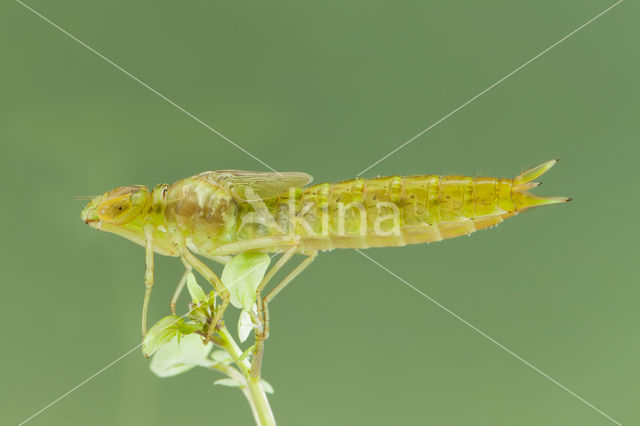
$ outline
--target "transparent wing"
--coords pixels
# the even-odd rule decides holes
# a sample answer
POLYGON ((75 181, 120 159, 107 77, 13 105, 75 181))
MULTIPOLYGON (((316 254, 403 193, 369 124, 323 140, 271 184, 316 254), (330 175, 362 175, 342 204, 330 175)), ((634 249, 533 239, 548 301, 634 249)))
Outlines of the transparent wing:
POLYGON ((283 172, 279 173, 271 172, 257 172, 237 170, 219 170, 205 172, 199 175, 206 180, 223 186, 229 189, 234 197, 244 201, 263 200, 273 198, 287 191, 292 187, 301 187, 310 183, 314 179, 310 175, 300 172, 283 172))

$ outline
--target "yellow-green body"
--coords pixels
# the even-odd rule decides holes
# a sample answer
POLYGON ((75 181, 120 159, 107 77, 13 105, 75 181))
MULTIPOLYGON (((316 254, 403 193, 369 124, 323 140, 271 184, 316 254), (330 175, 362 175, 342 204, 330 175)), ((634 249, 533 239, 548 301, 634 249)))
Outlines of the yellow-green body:
MULTIPOLYGON (((263 326, 256 342, 262 342, 268 334, 268 302, 314 260, 318 251, 339 248, 355 249, 425 243, 468 234, 500 223, 504 219, 534 206, 564 202, 568 198, 535 196, 528 191, 538 185, 533 180, 551 168, 558 160, 552 160, 520 174, 514 179, 481 178, 430 175, 353 180, 331 184, 327 183, 306 187, 312 177, 300 172, 274 173, 245 172, 234 170, 205 172, 170 185, 158 185, 151 192, 143 185, 120 187, 92 199, 82 212, 81 218, 92 227, 122 236, 145 247, 145 295, 142 312, 142 335, 146 336, 148 307, 154 280, 153 275, 154 253, 181 257, 188 273, 192 267, 209 281, 222 301, 211 320, 206 337, 211 339, 232 296, 226 286, 194 253, 225 263, 231 255, 254 251, 282 252, 282 256, 256 289, 257 313, 263 326), (301 253, 308 256, 262 299, 261 292, 274 274, 295 254, 301 253)), ((172 312, 184 283, 182 279, 170 304, 172 312)))
MULTIPOLYGON (((406 177, 397 176, 319 184, 307 187, 286 186, 301 180, 277 174, 229 171, 207 172, 182 180, 170 186, 161 184, 150 193, 143 187, 124 187, 110 192, 120 191, 125 203, 135 194, 141 199, 137 214, 124 223, 110 223, 99 215, 101 205, 107 217, 113 212, 114 197, 107 194, 91 202, 83 212, 83 219, 92 226, 121 235, 144 246, 146 230, 153 239, 153 249, 160 254, 178 256, 186 249, 207 257, 223 256, 220 246, 259 238, 289 235, 294 239, 298 252, 306 253, 337 248, 360 248, 426 243, 468 234, 500 223, 505 219, 533 206, 568 201, 564 198, 534 196, 527 191, 536 186, 532 180, 553 166, 557 160, 552 160, 511 179, 484 177, 422 175, 406 177)), ((293 245, 289 242, 260 248, 260 251, 276 252, 293 245)))

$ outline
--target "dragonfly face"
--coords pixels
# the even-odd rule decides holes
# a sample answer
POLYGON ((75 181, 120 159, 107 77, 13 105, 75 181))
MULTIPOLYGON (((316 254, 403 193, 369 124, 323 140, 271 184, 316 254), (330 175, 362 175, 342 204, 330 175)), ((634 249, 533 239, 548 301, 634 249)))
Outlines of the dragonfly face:
POLYGON ((164 255, 177 256, 179 252, 166 230, 162 214, 167 185, 159 185, 151 193, 146 186, 134 185, 114 189, 92 199, 81 212, 81 219, 94 229, 109 232, 125 238, 145 247, 145 225, 152 224, 153 229, 154 251, 164 255))
POLYGON ((140 214, 147 203, 149 196, 149 190, 144 186, 127 186, 118 188, 107 192, 101 196, 93 199, 83 210, 81 214, 82 219, 88 224, 93 227, 98 227, 102 223, 117 225, 124 225, 134 220, 140 214))
POLYGON ((143 227, 147 204, 150 198, 149 192, 146 186, 135 185, 117 188, 92 199, 82 211, 81 216, 82 220, 93 228, 117 234, 138 244, 144 245, 144 236, 143 227))

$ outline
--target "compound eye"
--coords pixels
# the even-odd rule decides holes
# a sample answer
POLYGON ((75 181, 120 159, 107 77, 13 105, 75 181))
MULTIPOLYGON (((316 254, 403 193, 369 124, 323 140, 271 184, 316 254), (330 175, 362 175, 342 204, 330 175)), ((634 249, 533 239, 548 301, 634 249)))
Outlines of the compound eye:
POLYGON ((133 220, 141 211, 146 202, 148 194, 145 188, 144 190, 137 188, 122 188, 115 190, 101 202, 97 209, 97 212, 99 220, 107 223, 118 224, 124 224, 133 220))
POLYGON ((128 196, 124 196, 113 199, 106 200, 98 207, 98 216, 101 221, 112 223, 122 223, 131 210, 133 205, 130 198, 128 196))

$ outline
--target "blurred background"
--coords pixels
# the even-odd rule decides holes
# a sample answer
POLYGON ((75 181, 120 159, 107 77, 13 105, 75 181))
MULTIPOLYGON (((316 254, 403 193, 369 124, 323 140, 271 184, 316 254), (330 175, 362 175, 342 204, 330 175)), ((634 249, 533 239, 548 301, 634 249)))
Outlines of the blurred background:
MULTIPOLYGON (((640 2, 627 0, 369 171, 364 176, 434 173, 512 177, 527 168, 558 156, 563 161, 544 177, 539 194, 575 197, 571 204, 538 209, 510 220, 495 229, 431 245, 366 250, 367 254, 624 425, 640 423, 638 313, 638 148, 640 2)), ((279 171, 298 170, 313 174, 317 182, 347 180, 608 7, 613 1, 276 1, 31 1, 27 4, 279 171)), ((2 182, 2 323, 6 326, 0 353, 0 424, 19 423, 138 344, 144 268, 144 249, 123 239, 88 228, 78 217, 84 203, 73 196, 97 194, 121 185, 170 183, 208 169, 267 169, 16 2, 0 5, 0 142, 2 182)), ((326 252, 272 304, 272 334, 266 348, 264 376, 277 391, 270 399, 280 425, 606 425, 612 422, 354 251, 326 252)), ((152 425, 201 424, 250 425, 253 420, 241 392, 211 385, 218 375, 202 370, 167 379, 155 378, 140 350, 136 350, 32 420, 29 425, 152 425)), ((152 322, 168 314, 168 302, 183 269, 178 259, 156 257, 156 284, 151 306, 152 322)))

